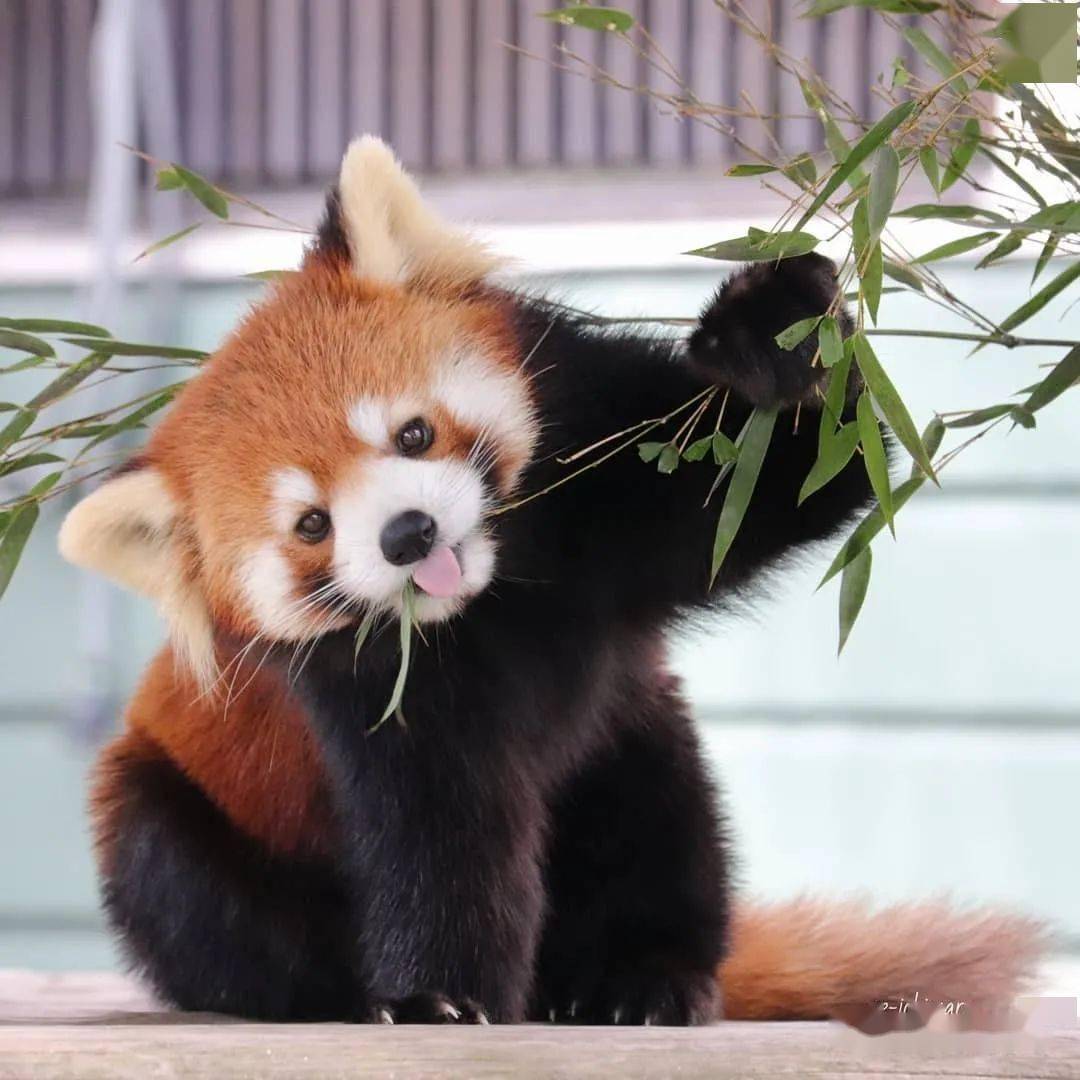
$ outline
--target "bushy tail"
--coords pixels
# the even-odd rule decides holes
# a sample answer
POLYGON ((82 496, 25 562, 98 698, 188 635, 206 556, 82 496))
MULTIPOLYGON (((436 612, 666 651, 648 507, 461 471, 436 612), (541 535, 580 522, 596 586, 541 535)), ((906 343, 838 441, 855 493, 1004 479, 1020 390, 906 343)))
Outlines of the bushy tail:
POLYGON ((840 1019, 859 1025, 885 1002, 929 1002, 931 1012, 942 1003, 966 1003, 966 1008, 990 1011, 1006 1008, 1031 977, 1049 942, 1046 928, 1035 920, 987 909, 957 910, 943 901, 900 905, 874 911, 859 901, 835 903, 803 898, 794 901, 759 905, 743 902, 733 912, 730 954, 719 970, 726 1018, 750 1020, 840 1019))

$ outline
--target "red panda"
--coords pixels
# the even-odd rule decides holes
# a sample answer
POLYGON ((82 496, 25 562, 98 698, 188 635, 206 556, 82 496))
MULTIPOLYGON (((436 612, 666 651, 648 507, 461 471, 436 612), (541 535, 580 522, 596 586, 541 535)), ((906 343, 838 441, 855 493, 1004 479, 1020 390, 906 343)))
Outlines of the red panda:
POLYGON ((795 496, 816 456, 821 387, 814 336, 786 352, 774 334, 834 302, 834 268, 816 254, 740 271, 715 295, 687 343, 596 330, 559 307, 500 286, 496 262, 476 240, 436 219, 384 145, 367 137, 350 146, 319 232, 300 269, 276 284, 180 395, 141 455, 72 510, 60 534, 64 556, 156 599, 170 626, 170 643, 152 663, 128 710, 126 729, 101 753, 91 800, 105 911, 132 964, 164 999, 182 1008, 281 1020, 337 1018, 371 1022, 522 1021, 689 1024, 728 1018, 846 1017, 916 990, 967 1001, 997 1001, 1013 992, 1038 951, 1038 929, 1026 920, 912 907, 874 918, 853 907, 801 902, 769 908, 733 899, 728 830, 686 706, 664 662, 664 634, 682 619, 747 594, 785 555, 834 532, 871 498, 857 459, 799 509, 795 496), (754 499, 716 582, 709 588, 710 550, 724 491, 710 498, 716 470, 688 464, 665 476, 630 449, 568 480, 567 454, 670 415, 653 439, 682 437, 693 408, 701 430, 736 434, 754 408, 780 411, 754 499), (397 722, 377 725, 401 672, 396 621, 413 617, 418 626, 397 722), (376 627, 358 647, 357 626, 373 618, 376 627))

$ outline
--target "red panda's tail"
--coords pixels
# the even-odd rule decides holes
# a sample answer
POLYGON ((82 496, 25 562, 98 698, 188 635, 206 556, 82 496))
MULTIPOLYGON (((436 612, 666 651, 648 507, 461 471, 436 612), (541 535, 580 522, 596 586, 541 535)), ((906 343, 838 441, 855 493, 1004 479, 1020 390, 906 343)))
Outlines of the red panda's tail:
POLYGON ((968 1009, 997 1010, 1008 1006, 1032 975, 1047 946, 1046 928, 1036 920, 986 909, 958 910, 942 902, 900 905, 875 911, 859 901, 835 903, 803 898, 794 901, 770 904, 740 903, 733 912, 730 953, 719 970, 726 1019, 754 1020, 840 1019, 857 1024, 885 1002, 930 1001, 932 1010, 940 1003, 966 1003, 968 1009))

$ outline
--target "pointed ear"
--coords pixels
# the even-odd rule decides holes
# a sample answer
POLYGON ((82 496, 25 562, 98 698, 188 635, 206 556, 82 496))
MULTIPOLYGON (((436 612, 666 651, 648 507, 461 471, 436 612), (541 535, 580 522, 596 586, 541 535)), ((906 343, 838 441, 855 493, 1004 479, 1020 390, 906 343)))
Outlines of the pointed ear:
POLYGON ((330 193, 314 254, 330 259, 348 259, 358 276, 383 283, 412 284, 432 283, 469 285, 480 281, 501 264, 477 239, 441 221, 424 203, 414 182, 403 170, 389 148, 380 139, 366 135, 350 144, 342 163, 338 185, 330 193))
POLYGON ((110 478, 69 512, 59 532, 59 549, 64 558, 78 566, 95 571, 124 586, 154 599, 169 623, 175 649, 204 686, 212 680, 215 666, 212 625, 203 595, 188 571, 182 538, 183 525, 177 504, 156 467, 145 465, 110 478))

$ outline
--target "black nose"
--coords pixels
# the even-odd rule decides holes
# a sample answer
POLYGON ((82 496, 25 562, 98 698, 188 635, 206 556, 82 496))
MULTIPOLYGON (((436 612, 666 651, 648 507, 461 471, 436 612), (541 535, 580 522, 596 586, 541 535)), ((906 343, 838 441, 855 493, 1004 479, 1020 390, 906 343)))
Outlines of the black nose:
POLYGON ((380 536, 380 545, 385 558, 391 563, 398 566, 407 565, 424 559, 430 552, 435 542, 437 527, 435 520, 428 514, 415 510, 408 510, 392 518, 384 527, 380 536))

